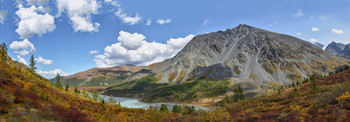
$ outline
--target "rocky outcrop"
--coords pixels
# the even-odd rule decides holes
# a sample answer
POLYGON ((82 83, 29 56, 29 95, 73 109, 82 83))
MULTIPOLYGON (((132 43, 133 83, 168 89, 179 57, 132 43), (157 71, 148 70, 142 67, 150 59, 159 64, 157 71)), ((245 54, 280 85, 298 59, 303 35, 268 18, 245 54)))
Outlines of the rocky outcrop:
POLYGON ((345 47, 345 44, 333 42, 331 43, 326 47, 325 51, 331 54, 336 55, 341 55, 342 54, 345 47))

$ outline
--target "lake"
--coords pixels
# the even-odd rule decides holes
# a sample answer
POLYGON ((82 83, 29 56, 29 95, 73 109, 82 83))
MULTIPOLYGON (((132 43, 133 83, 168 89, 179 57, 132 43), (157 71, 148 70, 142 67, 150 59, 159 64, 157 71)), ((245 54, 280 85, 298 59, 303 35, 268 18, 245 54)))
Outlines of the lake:
MULTIPOLYGON (((162 105, 160 104, 165 104, 169 109, 171 111, 174 105, 181 105, 193 106, 192 104, 186 104, 172 103, 168 102, 160 103, 149 103, 141 102, 137 99, 139 98, 128 98, 118 97, 114 97, 118 103, 119 101, 120 103, 120 105, 125 107, 128 108, 137 108, 148 109, 150 105, 151 106, 156 106, 160 107, 162 105)), ((211 110, 210 108, 206 107, 198 107, 194 106, 197 111, 198 110, 200 109, 203 110, 207 110, 205 111, 211 110)), ((100 95, 98 95, 106 101, 110 98, 110 96, 100 95)), ((89 94, 91 98, 91 96, 93 95, 89 94)))

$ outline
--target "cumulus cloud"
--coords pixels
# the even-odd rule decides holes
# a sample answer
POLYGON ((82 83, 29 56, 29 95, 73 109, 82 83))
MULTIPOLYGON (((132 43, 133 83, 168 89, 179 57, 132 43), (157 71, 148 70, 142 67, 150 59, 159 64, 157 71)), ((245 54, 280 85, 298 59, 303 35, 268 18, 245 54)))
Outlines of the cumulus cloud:
POLYGON ((18 61, 26 65, 27 65, 26 60, 19 55, 17 55, 18 61))
POLYGON ((295 33, 300 36, 301 34, 302 36, 302 34, 298 32, 299 33, 295 33))
POLYGON ((19 54, 23 56, 27 55, 31 52, 35 51, 36 50, 34 46, 31 42, 26 39, 22 41, 14 41, 9 45, 10 49, 12 49, 14 52, 15 53, 19 54))
POLYGON ((310 41, 312 42, 316 42, 319 41, 313 38, 311 38, 310 41))
POLYGON ((5 20, 5 18, 8 12, 7 10, 0 10, 0 24, 3 24, 5 20))
POLYGON ((44 71, 38 71, 37 73, 47 78, 52 78, 56 77, 57 73, 58 74, 61 76, 67 76, 71 74, 69 74, 64 72, 60 69, 54 69, 56 70, 44 71))
POLYGON ((169 18, 165 20, 163 19, 159 19, 158 18, 157 23, 161 25, 166 24, 171 22, 171 18, 170 20, 169 18))
POLYGON ((294 13, 295 18, 296 17, 300 17, 304 15, 304 14, 301 9, 298 9, 296 13, 294 13))
POLYGON ((119 17, 119 19, 121 19, 123 23, 125 23, 129 25, 134 25, 138 23, 143 19, 137 14, 133 16, 129 15, 125 13, 124 13, 122 9, 118 9, 117 13, 116 11, 115 14, 115 15, 119 17))
POLYGON ((26 0, 28 5, 40 5, 40 6, 48 4, 48 2, 51 0, 26 0))
POLYGON ((114 66, 127 64, 144 65, 148 65, 153 63, 162 61, 166 59, 174 56, 195 36, 191 34, 183 38, 175 38, 177 39, 172 38, 168 40, 166 44, 159 43, 154 41, 152 42, 147 42, 145 39, 147 38, 143 35, 138 33, 131 33, 120 31, 118 39, 119 42, 106 47, 104 50, 104 54, 97 55, 94 60, 98 67, 110 67, 114 66))
POLYGON ((88 53, 91 54, 96 54, 100 52, 97 50, 92 50, 88 53))
POLYGON ((319 31, 319 28, 313 27, 312 26, 312 31, 319 31))
POLYGON ((332 31, 333 33, 338 34, 343 34, 343 30, 339 29, 337 29, 333 28, 332 31))
POLYGON ((18 27, 16 30, 16 31, 20 36, 21 39, 31 38, 34 34, 36 34, 40 36, 43 34, 54 31, 56 27, 55 25, 54 18, 53 16, 47 13, 43 14, 39 14, 36 12, 40 11, 42 12, 44 8, 42 6, 38 7, 32 6, 28 8, 23 7, 23 5, 19 5, 18 8, 19 8, 17 12, 16 10, 16 15, 18 16, 20 20, 18 23, 18 27))
POLYGON ((48 59, 44 59, 44 58, 40 56, 36 59, 35 59, 37 63, 45 65, 50 65, 54 62, 53 61, 48 59))
POLYGON ((93 23, 91 20, 91 14, 96 14, 98 13, 98 9, 100 6, 100 4, 96 1, 98 0, 56 0, 58 11, 58 15, 56 16, 60 16, 62 12, 66 10, 67 13, 72 23, 73 28, 75 32, 79 32, 77 31, 84 32, 97 32, 100 25, 99 23, 93 23))

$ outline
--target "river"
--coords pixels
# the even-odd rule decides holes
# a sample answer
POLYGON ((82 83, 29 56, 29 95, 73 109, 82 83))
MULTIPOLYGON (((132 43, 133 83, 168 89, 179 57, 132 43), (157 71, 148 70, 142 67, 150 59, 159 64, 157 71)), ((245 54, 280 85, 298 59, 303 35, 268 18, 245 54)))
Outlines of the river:
MULTIPOLYGON (((149 103, 141 102, 137 99, 139 98, 129 98, 117 97, 113 97, 115 98, 117 102, 119 102, 121 106, 123 106, 127 108, 137 108, 148 109, 150 105, 151 106, 156 106, 160 107, 162 105, 160 104, 165 104, 168 108, 171 111, 174 105, 181 105, 193 106, 192 104, 183 104, 167 102, 161 103, 149 103)), ((200 107, 194 106, 197 111, 198 110, 200 109, 203 110, 210 111, 211 109, 207 107, 200 107)), ((100 95, 98 95, 106 101, 110 98, 110 96, 100 95)), ((91 96, 93 95, 89 94, 91 98, 91 96)))

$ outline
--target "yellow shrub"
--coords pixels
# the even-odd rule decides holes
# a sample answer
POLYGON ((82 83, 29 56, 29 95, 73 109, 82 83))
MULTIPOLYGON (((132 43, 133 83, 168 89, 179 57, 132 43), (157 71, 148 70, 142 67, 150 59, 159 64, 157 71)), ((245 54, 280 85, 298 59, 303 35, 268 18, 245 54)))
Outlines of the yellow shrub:
POLYGON ((350 93, 347 91, 344 93, 339 97, 335 99, 339 102, 342 102, 348 100, 350 100, 350 93))

